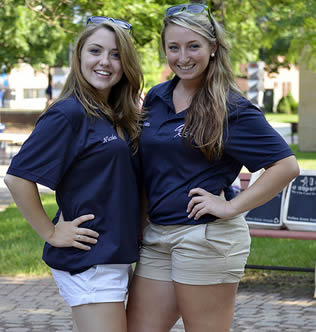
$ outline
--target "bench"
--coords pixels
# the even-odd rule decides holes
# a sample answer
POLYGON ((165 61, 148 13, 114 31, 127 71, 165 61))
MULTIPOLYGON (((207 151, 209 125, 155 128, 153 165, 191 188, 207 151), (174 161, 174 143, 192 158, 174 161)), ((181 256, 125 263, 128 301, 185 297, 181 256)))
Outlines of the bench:
POLYGON ((9 157, 9 161, 13 156, 13 146, 16 145, 22 145, 29 135, 27 134, 20 134, 6 133, 0 132, 0 148, 1 156, 0 160, 4 163, 5 163, 7 157, 9 157), (6 151, 8 146, 10 146, 10 152, 6 151))
MULTIPOLYGON (((284 229, 277 229, 255 228, 251 228, 249 229, 251 237, 274 238, 285 239, 308 240, 316 240, 316 232, 308 231, 296 231, 284 229)), ((271 270, 286 271, 309 272, 314 273, 315 279, 315 283, 314 298, 316 298, 316 265, 312 268, 291 267, 283 266, 278 266, 256 265, 251 265, 247 264, 245 268, 252 269, 258 269, 271 270)), ((251 173, 241 173, 239 175, 241 191, 245 190, 248 186, 251 177, 251 173)))

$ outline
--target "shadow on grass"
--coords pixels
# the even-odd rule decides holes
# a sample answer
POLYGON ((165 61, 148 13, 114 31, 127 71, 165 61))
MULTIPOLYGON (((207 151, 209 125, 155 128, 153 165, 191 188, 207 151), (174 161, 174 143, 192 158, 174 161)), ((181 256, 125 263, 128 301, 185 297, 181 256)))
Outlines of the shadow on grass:
POLYGON ((295 296, 305 296, 309 298, 313 297, 315 288, 314 283, 314 273, 300 272, 288 272, 284 271, 280 272, 274 271, 269 271, 247 270, 246 271, 240 283, 239 288, 240 290, 257 291, 266 293, 273 292, 290 293, 295 296))

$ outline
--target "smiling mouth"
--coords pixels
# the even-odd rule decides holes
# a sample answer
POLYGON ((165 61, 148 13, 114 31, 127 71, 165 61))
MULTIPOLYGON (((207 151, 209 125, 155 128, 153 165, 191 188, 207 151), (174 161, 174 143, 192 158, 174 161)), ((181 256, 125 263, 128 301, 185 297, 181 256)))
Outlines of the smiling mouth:
POLYGON ((186 71, 191 69, 195 66, 193 63, 192 65, 184 66, 182 66, 178 65, 177 67, 181 70, 186 71))
POLYGON ((112 74, 109 72, 100 70, 96 70, 95 73, 103 76, 109 76, 112 74))

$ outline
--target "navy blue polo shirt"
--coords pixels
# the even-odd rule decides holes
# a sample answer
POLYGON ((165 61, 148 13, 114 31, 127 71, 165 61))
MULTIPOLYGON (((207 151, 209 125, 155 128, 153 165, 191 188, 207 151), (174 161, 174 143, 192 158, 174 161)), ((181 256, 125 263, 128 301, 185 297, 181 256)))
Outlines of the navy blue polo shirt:
MULTIPOLYGON (((91 251, 86 251, 75 248, 57 248, 46 243, 44 248, 43 259, 51 267, 61 270, 68 271, 73 274, 83 271, 96 264, 104 264, 131 263, 138 260, 138 248, 140 213, 139 208, 139 189, 136 176, 136 158, 132 158, 129 143, 121 139, 111 124, 105 117, 99 118, 88 116, 80 102, 73 97, 60 101, 40 117, 34 130, 19 152, 13 159, 7 173, 47 186, 56 191, 56 199, 59 209, 64 214, 64 219, 70 221, 84 214, 94 214, 96 218, 79 225, 99 232, 98 244, 91 246, 91 251)), ((57 223, 59 211, 52 222, 57 223)))
POLYGON ((197 224, 213 221, 217 218, 212 215, 205 215, 196 221, 192 218, 188 219, 186 211, 187 205, 190 200, 188 196, 190 190, 197 187, 202 188, 216 195, 229 188, 244 166, 252 173, 268 165, 293 154, 292 150, 278 133, 269 125, 261 111, 244 98, 236 93, 231 93, 228 103, 228 123, 224 130, 224 151, 221 158, 211 162, 206 159, 199 149, 191 147, 188 143, 182 140, 181 133, 184 126, 186 110, 176 114, 172 100, 172 93, 179 79, 176 77, 172 80, 158 85, 151 89, 146 96, 144 105, 148 112, 141 136, 140 152, 145 186, 148 198, 148 214, 151 222, 162 225, 185 224, 197 224))

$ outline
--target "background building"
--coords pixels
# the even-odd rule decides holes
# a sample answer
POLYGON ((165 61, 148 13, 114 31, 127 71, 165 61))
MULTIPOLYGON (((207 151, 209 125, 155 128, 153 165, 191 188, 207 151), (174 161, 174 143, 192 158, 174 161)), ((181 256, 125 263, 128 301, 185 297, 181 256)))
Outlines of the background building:
MULTIPOLYGON (((40 71, 36 71, 30 64, 22 63, 15 68, 11 70, 10 74, 7 75, 7 84, 2 88, 4 92, 3 99, 3 103, 2 107, 11 109, 32 110, 42 110, 45 108, 47 100, 46 94, 46 90, 48 86, 48 69, 44 68, 46 70, 40 71)), ((67 76, 69 71, 69 68, 51 68, 50 70, 52 77, 52 86, 53 84, 52 95, 55 99, 59 94, 67 76)))

